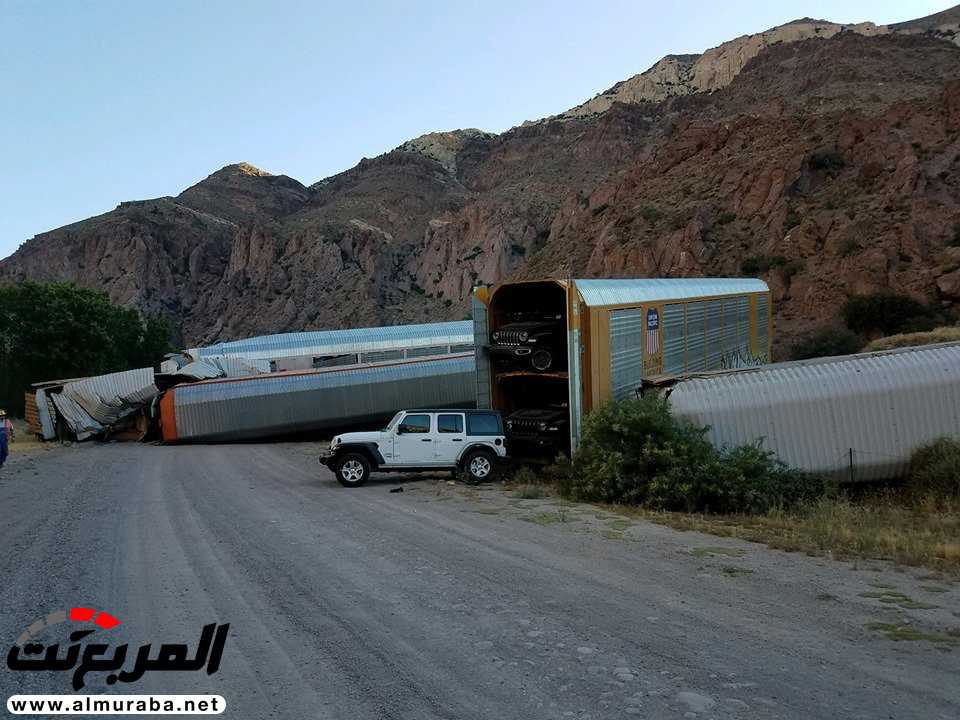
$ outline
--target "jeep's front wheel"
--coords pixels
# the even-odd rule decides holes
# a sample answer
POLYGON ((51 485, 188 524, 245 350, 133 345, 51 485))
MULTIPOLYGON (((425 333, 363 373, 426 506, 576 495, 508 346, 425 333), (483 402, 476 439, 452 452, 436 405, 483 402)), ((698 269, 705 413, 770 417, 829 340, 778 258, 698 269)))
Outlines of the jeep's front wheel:
POLYGON ((470 453, 465 459, 463 463, 463 470, 466 480, 473 483, 480 483, 491 479, 495 473, 495 459, 491 453, 483 450, 477 450, 470 453))
POLYGON ((369 478, 371 470, 369 462, 363 455, 356 453, 347 453, 337 460, 335 467, 335 474, 340 484, 346 487, 358 487, 364 485, 369 478))

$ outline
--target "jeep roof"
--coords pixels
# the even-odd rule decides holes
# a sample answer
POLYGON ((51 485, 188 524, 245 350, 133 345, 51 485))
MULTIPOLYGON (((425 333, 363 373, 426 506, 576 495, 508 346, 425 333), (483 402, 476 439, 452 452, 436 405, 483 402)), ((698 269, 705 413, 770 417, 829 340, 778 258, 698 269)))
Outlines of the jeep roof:
POLYGON ((406 409, 399 412, 408 413, 459 413, 482 414, 499 414, 499 412, 494 410, 484 409, 445 408, 434 408, 424 409, 418 408, 416 409, 406 409))

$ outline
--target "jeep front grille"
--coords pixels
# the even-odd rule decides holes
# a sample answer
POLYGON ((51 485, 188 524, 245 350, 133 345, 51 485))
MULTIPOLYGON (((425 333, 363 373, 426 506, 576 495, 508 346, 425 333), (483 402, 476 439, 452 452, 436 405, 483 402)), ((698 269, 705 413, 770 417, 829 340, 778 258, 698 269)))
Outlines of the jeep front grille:
POLYGON ((520 339, 521 331, 506 331, 502 330, 497 332, 498 339, 496 342, 501 345, 518 345, 521 343, 520 339))

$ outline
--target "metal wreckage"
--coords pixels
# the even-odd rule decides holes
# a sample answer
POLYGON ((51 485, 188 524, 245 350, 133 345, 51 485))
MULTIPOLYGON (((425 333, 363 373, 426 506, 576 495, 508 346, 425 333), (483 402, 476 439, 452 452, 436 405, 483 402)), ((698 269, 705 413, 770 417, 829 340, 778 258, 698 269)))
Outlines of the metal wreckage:
POLYGON ((793 466, 853 482, 896 477, 915 448, 942 435, 955 436, 960 416, 960 342, 770 365, 773 327, 769 288, 761 280, 738 278, 689 279, 557 279, 500 283, 475 289, 471 321, 268 335, 185 350, 164 360, 159 373, 147 368, 95 377, 38 383, 27 398, 27 417, 37 435, 45 439, 154 439, 170 443, 239 441, 368 428, 409 407, 476 408, 498 410, 504 418, 510 455, 554 455, 576 449, 583 417, 607 401, 651 393, 668 394, 674 413, 706 428, 714 445, 759 444, 793 466))

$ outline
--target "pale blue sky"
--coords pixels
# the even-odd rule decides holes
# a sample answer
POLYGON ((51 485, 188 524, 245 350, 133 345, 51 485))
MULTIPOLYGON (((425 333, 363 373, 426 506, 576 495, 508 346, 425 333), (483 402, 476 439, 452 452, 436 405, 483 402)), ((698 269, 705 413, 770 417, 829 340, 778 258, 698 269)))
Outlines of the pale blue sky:
POLYGON ((951 2, 878 0, 850 2, 689 1, 680 3, 613 0, 532 2, 513 0, 406 2, 55 2, 0 0, 0 258, 37 233, 113 209, 121 201, 175 194, 228 163, 247 161, 268 172, 288 175, 309 184, 430 131, 472 127, 498 132, 522 122, 562 111, 647 68, 665 54, 699 52, 739 35, 756 32, 805 15, 842 22, 897 22, 944 10, 951 2))

